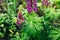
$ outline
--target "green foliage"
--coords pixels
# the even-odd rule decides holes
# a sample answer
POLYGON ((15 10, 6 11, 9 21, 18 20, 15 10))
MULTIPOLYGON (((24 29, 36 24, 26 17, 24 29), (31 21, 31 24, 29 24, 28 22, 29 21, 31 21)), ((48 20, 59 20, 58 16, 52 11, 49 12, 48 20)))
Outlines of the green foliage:
POLYGON ((37 36, 36 32, 37 34, 37 31, 41 31, 43 28, 43 24, 42 24, 44 20, 44 17, 38 17, 38 15, 33 12, 34 13, 30 14, 25 15, 27 14, 24 15, 26 19, 25 22, 23 30, 25 34, 26 33, 28 36, 32 36, 34 40, 35 35, 36 36, 37 36), (33 31, 32 32, 32 30, 33 30, 33 31))
MULTIPOLYGON (((3 37, 4 36, 6 32, 7 34, 9 33, 9 30, 8 33, 7 33, 7 29, 10 30, 14 30, 13 31, 15 30, 16 32, 16 26, 15 28, 16 24, 15 26, 16 22, 16 17, 12 17, 14 18, 12 19, 11 20, 7 14, 0 14, 1 15, 0 18, 0 30, 2 34, 4 33, 3 37)), ((2 38, 2 35, 1 36, 2 38)))
MULTIPOLYGON (((37 13, 34 12, 28 13, 26 7, 25 8, 26 4, 26 1, 24 0, 6 0, 6 7, 2 7, 8 12, 4 13, 0 13, 0 38, 6 38, 6 40, 7 40, 11 39, 9 40, 60 40, 60 0, 48 0, 50 1, 50 5, 47 7, 43 7, 41 1, 42 0, 38 0, 37 3, 37 9, 38 7, 41 8, 37 10, 39 11, 44 13, 41 14, 45 13, 44 14, 43 16, 38 16, 37 13), (16 23, 17 16, 16 18, 17 14, 16 11, 17 13, 16 9, 17 11, 17 6, 19 2, 23 2, 23 4, 19 4, 22 6, 22 12, 23 16, 25 19, 24 24, 23 22, 20 26, 21 28, 20 31, 18 27, 16 23), (41 10, 42 10, 43 11, 41 11, 41 10), (9 39, 8 39, 8 38, 9 38, 9 39)), ((20 7, 19 9, 21 9, 20 7)), ((38 11, 38 13, 39 13, 39 12, 38 11)))
MULTIPOLYGON (((12 37, 13 34, 15 34, 14 32, 18 30, 16 30, 17 28, 16 28, 16 13, 15 10, 16 10, 16 3, 15 2, 16 0, 15 1, 9 0, 10 3, 7 2, 7 8, 6 7, 3 7, 7 12, 6 14, 3 14, 4 13, 0 14, 0 38, 5 38, 7 35, 8 37, 12 37), (12 2, 12 4, 10 4, 12 2), (13 9, 14 8, 14 9, 13 9)), ((8 1, 8 0, 7 0, 8 1)))

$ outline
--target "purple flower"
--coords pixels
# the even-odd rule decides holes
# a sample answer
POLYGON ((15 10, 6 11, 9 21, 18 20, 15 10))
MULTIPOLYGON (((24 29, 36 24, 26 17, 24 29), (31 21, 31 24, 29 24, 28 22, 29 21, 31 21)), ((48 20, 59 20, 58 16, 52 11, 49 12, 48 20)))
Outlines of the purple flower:
POLYGON ((37 12, 37 7, 36 9, 37 3, 37 1, 35 0, 26 0, 27 5, 27 9, 29 13, 33 11, 37 12))
POLYGON ((24 19, 23 16, 21 12, 18 13, 18 14, 17 22, 18 28, 23 21, 24 23, 24 19))
POLYGON ((37 12, 37 8, 35 7, 32 9, 36 12, 37 12))
POLYGON ((27 8, 27 9, 29 13, 32 12, 32 8, 27 8))
POLYGON ((17 21, 18 27, 20 24, 20 20, 18 18, 17 21))
POLYGON ((49 0, 42 0, 42 6, 49 6, 50 3, 49 0))

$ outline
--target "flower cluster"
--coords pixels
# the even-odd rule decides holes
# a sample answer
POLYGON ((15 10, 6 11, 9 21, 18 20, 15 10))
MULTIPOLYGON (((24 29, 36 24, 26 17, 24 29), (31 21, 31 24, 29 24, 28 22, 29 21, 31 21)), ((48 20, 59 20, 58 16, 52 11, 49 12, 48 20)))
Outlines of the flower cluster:
POLYGON ((49 0, 42 0, 42 6, 48 6, 50 4, 49 0))
POLYGON ((18 13, 18 14, 17 22, 18 28, 23 21, 24 23, 24 19, 23 16, 21 12, 18 13))
POLYGON ((37 3, 37 1, 35 0, 26 0, 27 6, 26 4, 27 8, 27 9, 29 13, 33 11, 37 12, 37 7, 36 9, 37 3))
POLYGON ((18 12, 17 21, 18 28, 22 28, 20 26, 22 22, 23 24, 24 20, 22 12, 22 5, 20 5, 19 8, 18 12))

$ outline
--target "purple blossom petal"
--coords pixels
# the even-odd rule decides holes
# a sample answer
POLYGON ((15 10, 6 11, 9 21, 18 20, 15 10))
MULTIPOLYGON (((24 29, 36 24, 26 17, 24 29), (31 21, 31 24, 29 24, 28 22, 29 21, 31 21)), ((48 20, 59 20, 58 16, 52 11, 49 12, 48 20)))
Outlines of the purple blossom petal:
POLYGON ((20 21, 21 20, 17 19, 17 24, 20 25, 20 21))
POLYGON ((29 13, 32 12, 32 8, 27 8, 27 9, 29 13))
POLYGON ((32 9, 36 12, 37 12, 37 8, 35 7, 32 9))

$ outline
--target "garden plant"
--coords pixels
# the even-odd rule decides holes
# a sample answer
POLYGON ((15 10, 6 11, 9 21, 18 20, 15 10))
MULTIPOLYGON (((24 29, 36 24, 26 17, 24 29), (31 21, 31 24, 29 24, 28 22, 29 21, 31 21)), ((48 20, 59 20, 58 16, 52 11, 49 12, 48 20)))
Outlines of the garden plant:
POLYGON ((60 0, 0 0, 0 40, 60 40, 60 0))

